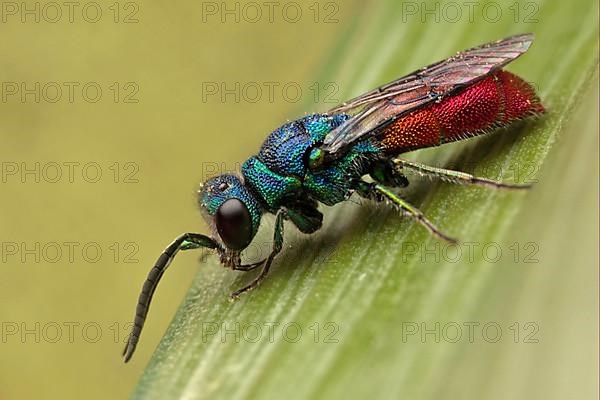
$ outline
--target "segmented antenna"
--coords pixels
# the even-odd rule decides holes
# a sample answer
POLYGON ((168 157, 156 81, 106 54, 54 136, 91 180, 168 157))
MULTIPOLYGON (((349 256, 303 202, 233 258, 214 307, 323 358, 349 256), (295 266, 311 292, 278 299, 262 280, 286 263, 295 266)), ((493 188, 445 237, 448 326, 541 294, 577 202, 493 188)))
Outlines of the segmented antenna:
POLYGON ((171 243, 163 252, 156 261, 154 266, 150 271, 144 283, 137 303, 133 327, 123 352, 124 362, 128 362, 131 358, 135 350, 145 322, 151 301, 155 290, 162 276, 179 250, 184 250, 202 247, 211 248, 216 248, 219 246, 213 240, 204 235, 192 233, 185 233, 180 236, 171 243))

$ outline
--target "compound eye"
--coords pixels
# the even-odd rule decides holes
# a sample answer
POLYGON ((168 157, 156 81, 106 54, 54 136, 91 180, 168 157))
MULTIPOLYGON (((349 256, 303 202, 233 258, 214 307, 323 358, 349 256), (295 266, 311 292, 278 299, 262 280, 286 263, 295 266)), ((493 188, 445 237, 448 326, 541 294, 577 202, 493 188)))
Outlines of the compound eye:
POLYGON ((233 198, 225 201, 218 209, 216 213, 216 225, 218 233, 226 246, 232 250, 241 250, 247 247, 252 238, 252 222, 250 214, 247 208, 241 200, 233 198))

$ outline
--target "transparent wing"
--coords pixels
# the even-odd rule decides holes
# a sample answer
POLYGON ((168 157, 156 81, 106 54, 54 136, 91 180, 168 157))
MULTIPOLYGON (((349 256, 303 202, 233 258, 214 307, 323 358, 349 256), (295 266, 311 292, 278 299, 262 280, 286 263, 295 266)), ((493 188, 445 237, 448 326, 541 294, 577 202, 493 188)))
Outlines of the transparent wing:
POLYGON ((409 112, 435 101, 439 101, 446 96, 477 81, 501 68, 527 51, 533 41, 533 34, 523 34, 513 36, 466 50, 440 62, 435 63, 357 97, 330 110, 328 114, 348 113, 353 117, 327 135, 321 148, 332 158, 344 153, 346 148, 357 141, 375 133, 380 128, 409 112))

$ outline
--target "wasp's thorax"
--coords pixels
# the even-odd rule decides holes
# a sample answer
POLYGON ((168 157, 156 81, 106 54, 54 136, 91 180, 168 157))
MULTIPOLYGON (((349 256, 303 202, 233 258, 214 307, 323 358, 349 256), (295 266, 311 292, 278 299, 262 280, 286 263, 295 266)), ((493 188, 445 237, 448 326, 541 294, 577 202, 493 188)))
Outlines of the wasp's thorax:
POLYGON ((236 251, 241 251, 249 245, 257 232, 262 214, 262 209, 259 202, 244 184, 243 179, 234 174, 225 174, 210 179, 204 183, 198 193, 198 202, 207 222, 218 235, 226 248, 236 251))

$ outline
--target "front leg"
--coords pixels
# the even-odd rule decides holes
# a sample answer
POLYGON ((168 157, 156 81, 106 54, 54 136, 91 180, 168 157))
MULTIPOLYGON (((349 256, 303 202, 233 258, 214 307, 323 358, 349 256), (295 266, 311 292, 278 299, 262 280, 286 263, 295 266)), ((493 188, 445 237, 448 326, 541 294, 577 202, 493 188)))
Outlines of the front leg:
POLYGON ((315 233, 317 231, 322 227, 323 215, 317 208, 318 204, 315 200, 308 198, 300 198, 286 204, 286 216, 302 233, 309 234, 315 233))
MULTIPOLYGON (((274 258, 281 250, 283 246, 284 221, 287 217, 287 210, 282 208, 277 212, 274 233, 274 241, 272 251, 264 263, 264 265, 258 276, 248 285, 232 293, 229 297, 233 300, 239 297, 243 293, 248 291, 258 286, 263 279, 267 276, 274 258)), ((259 264, 255 266, 261 265, 259 264)))

